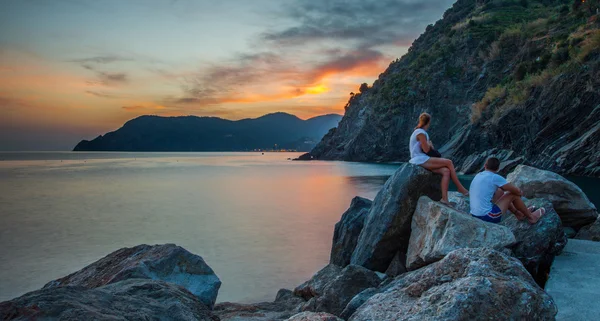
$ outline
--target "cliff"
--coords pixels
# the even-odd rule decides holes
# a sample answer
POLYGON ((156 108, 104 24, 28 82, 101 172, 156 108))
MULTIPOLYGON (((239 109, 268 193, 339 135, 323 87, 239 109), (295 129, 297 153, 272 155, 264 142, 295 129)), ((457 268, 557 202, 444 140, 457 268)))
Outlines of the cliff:
POLYGON ((344 116, 336 129, 332 129, 311 152, 316 159, 356 161, 405 161, 409 159, 408 140, 420 113, 428 112, 434 116, 429 136, 446 157, 452 158, 459 168, 470 155, 494 152, 494 148, 511 151, 514 158, 523 157, 523 163, 565 174, 600 176, 600 17, 597 13, 598 1, 568 1, 458 0, 444 15, 442 19, 428 28, 413 44, 406 55, 392 63, 371 86, 363 85, 359 93, 350 97, 344 116))

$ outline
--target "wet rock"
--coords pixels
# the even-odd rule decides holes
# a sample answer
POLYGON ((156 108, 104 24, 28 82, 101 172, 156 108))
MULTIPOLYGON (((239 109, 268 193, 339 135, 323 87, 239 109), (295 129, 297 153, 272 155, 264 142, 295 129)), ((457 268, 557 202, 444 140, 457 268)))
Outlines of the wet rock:
POLYGON ((575 238, 585 240, 596 241, 600 242, 600 216, 595 222, 580 229, 575 238))
POLYGON ((285 320, 294 315, 299 311, 300 306, 306 302, 303 299, 295 296, 291 290, 281 289, 278 293, 274 302, 267 302, 248 304, 244 304, 225 302, 216 304, 214 308, 213 313, 219 317, 221 321, 262 321, 285 320))
POLYGON ((508 177, 508 181, 521 189, 525 198, 541 198, 549 200, 560 217, 564 226, 571 227, 578 229, 586 225, 594 222, 598 216, 597 209, 580 188, 563 177, 555 173, 523 165, 519 165, 508 177))
POLYGON ((551 297, 540 288, 518 260, 494 250, 482 248, 456 250, 450 253, 442 260, 420 269, 404 274, 385 287, 382 292, 373 296, 357 309, 350 319, 351 321, 378 320, 554 320, 557 308, 551 297))
POLYGON ((347 266, 350 262, 352 254, 356 246, 359 236, 364 224, 364 221, 373 202, 369 200, 358 196, 353 199, 349 208, 342 216, 339 222, 335 226, 331 252, 330 263, 343 267, 347 266))
POLYGON ((66 321, 75 320, 210 320, 215 321, 219 320, 197 297, 182 287, 161 281, 145 279, 129 279, 97 287, 92 289, 79 286, 67 286, 52 288, 46 288, 26 294, 18 298, 0 303, 0 320, 62 320, 66 321))
POLYGON ((182 286, 195 295, 208 307, 212 307, 215 302, 221 282, 214 272, 200 256, 191 253, 181 247, 171 244, 163 245, 140 245, 130 248, 123 248, 112 253, 80 270, 65 277, 52 281, 45 285, 43 289, 67 286, 81 286, 87 288, 96 288, 109 284, 133 278, 142 279, 160 280, 182 286))
POLYGON ((406 267, 410 270, 414 270, 442 259, 449 253, 459 248, 475 248, 482 247, 500 250, 515 244, 515 237, 509 228, 486 222, 459 211, 423 196, 420 198, 412 220, 411 235, 408 250, 406 267))
POLYGON ((532 199, 526 201, 526 206, 544 207, 547 213, 535 224, 531 224, 526 220, 518 221, 515 216, 509 213, 504 215, 503 220, 500 224, 510 229, 515 236, 517 241, 516 245, 512 248, 514 256, 523 262, 524 266, 536 277, 540 266, 549 266, 556 255, 560 254, 567 242, 567 238, 562 227, 561 221, 559 217, 549 201, 542 199, 532 199))
POLYGON ((394 256, 399 252, 406 253, 410 236, 410 227, 414 211, 419 197, 425 195, 437 201, 441 198, 440 184, 441 176, 417 166, 410 164, 403 164, 385 184, 375 198, 367 216, 356 247, 351 259, 351 264, 360 265, 372 270, 383 272, 387 269, 394 256))
POLYGON ((343 321, 343 320, 333 315, 326 313, 321 312, 317 313, 313 312, 303 312, 293 316, 286 320, 291 321, 343 321))

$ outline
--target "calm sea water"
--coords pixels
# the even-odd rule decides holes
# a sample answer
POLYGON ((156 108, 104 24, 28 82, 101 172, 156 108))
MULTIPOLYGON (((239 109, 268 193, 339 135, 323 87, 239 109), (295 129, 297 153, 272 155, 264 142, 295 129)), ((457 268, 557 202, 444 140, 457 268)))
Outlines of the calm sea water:
MULTIPOLYGON (((218 301, 253 302, 273 300, 278 288, 294 288, 328 263, 334 225, 356 195, 372 199, 398 165, 333 162, 292 162, 286 159, 299 155, 289 153, 121 153, 0 153, 0 302, 39 288, 49 281, 76 271, 119 248, 143 244, 175 243, 204 258, 223 281, 218 301)), ((585 180, 581 182, 583 189, 593 190, 599 180, 585 180)))

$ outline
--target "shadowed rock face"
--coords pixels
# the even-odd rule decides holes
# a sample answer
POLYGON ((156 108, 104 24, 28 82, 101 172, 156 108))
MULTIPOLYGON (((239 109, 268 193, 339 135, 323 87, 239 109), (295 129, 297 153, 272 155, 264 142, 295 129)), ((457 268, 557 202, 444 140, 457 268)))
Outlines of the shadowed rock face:
POLYGON ((475 248, 482 247, 501 250, 516 243, 515 237, 509 228, 499 225, 486 222, 473 217, 469 214, 461 212, 425 197, 420 198, 412 220, 411 235, 407 255, 407 269, 413 270, 432 263, 441 259, 454 250, 462 248, 475 248))
POLYGON ((326 313, 321 312, 317 313, 313 312, 303 312, 293 316, 286 320, 291 321, 344 321, 334 315, 333 315, 326 313))
POLYGON ((580 188, 560 175, 555 173, 523 165, 519 165, 507 178, 508 181, 521 189, 525 198, 541 198, 549 200, 561 219, 564 226, 571 227, 578 229, 585 225, 593 223, 598 216, 597 210, 580 188))
POLYGON ((580 230, 575 237, 575 238, 579 239, 595 241, 600 241, 600 215, 599 218, 593 223, 580 229, 580 230))
POLYGON ((292 291, 285 289, 280 289, 274 302, 268 302, 248 304, 244 304, 225 302, 216 304, 213 313, 219 317, 221 321, 263 321, 284 320, 296 314, 299 310, 301 305, 305 303, 303 299, 293 295, 292 291))
POLYGON ((366 217, 373 202, 369 200, 358 196, 353 199, 349 208, 342 216, 339 222, 335 226, 331 252, 330 263, 343 267, 347 266, 350 263, 352 254, 355 248, 366 217))
POLYGON ((145 279, 130 279, 91 289, 77 286, 69 286, 54 288, 46 288, 26 294, 13 300, 0 303, 0 320, 29 320, 48 319, 69 321, 74 320, 208 320, 219 321, 197 297, 182 287, 164 282, 145 279))
POLYGON ((567 238, 564 232, 561 221, 559 217, 549 201, 542 199, 533 199, 525 201, 527 206, 544 207, 547 213, 535 224, 530 224, 527 220, 519 221, 514 215, 510 214, 505 215, 501 224, 511 230, 515 236, 517 241, 516 245, 512 248, 514 256, 523 262, 524 266, 538 279, 538 269, 541 267, 549 268, 555 256, 561 253, 567 242, 567 238))
POLYGON ((451 252, 442 260, 420 269, 404 274, 385 287, 381 293, 374 295, 358 308, 349 320, 354 321, 383 320, 554 320, 557 309, 552 299, 540 288, 518 260, 496 251, 489 249, 479 248, 475 249, 461 249, 451 252))
POLYGON ((195 295, 206 305, 212 308, 215 302, 221 282, 212 270, 200 256, 195 255, 180 247, 172 244, 164 245, 141 245, 131 248, 123 248, 112 253, 79 271, 62 278, 52 281, 45 285, 44 289, 67 286, 79 286, 87 288, 94 288, 132 278, 159 280, 182 286, 195 295))
POLYGON ((360 265, 375 271, 385 272, 393 258, 398 251, 406 253, 410 236, 410 228, 412 219, 419 197, 424 195, 438 201, 441 197, 440 184, 441 176, 433 173, 418 166, 410 164, 404 164, 390 177, 376 197, 368 213, 356 247, 351 259, 351 264, 360 265))

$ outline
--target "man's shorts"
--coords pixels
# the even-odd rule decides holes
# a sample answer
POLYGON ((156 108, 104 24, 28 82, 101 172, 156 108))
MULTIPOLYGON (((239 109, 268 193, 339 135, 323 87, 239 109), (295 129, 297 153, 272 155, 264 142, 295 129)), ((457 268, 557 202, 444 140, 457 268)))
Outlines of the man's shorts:
POLYGON ((502 212, 500 208, 496 205, 494 204, 491 211, 486 215, 480 216, 472 215, 472 216, 487 222, 495 223, 499 223, 501 222, 502 212))

